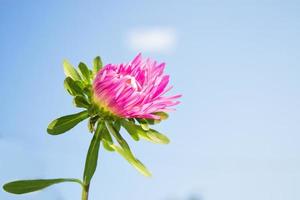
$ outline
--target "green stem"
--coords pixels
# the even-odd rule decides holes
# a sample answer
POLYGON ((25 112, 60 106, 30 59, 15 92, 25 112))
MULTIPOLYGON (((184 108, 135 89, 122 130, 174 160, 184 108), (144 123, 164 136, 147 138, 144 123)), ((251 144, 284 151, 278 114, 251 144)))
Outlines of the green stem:
POLYGON ((92 139, 87 153, 86 160, 85 164, 83 177, 82 194, 82 200, 88 200, 90 184, 92 178, 96 170, 97 166, 99 149, 101 141, 100 133, 104 127, 104 124, 101 120, 99 123, 98 121, 97 127, 95 131, 92 139))
POLYGON ((83 185, 82 190, 82 200, 88 200, 89 192, 89 186, 91 185, 87 184, 89 185, 83 185))

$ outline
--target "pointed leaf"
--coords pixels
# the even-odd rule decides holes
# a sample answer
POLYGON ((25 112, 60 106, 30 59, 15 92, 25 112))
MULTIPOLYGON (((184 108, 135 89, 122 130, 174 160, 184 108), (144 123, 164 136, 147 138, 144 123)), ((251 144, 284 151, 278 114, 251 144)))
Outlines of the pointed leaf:
POLYGON ((105 124, 107 128, 107 129, 109 132, 110 133, 114 136, 117 141, 121 146, 124 150, 130 151, 130 147, 129 146, 125 140, 121 135, 113 126, 110 122, 106 121, 105 120, 105 124))
POLYGON ((138 121, 143 130, 149 131, 148 130, 150 129, 147 121, 144 119, 137 118, 136 120, 138 121))
POLYGON ((127 151, 120 147, 112 144, 109 146, 114 149, 117 152, 124 158, 143 175, 148 177, 151 176, 151 172, 146 168, 144 164, 134 157, 132 153, 127 151))
POLYGON ((111 146, 112 144, 109 143, 105 140, 103 140, 102 143, 103 143, 103 147, 108 151, 112 152, 115 151, 111 146))
POLYGON ((107 143, 107 144, 122 156, 132 165, 141 173, 146 176, 151 176, 151 174, 143 164, 137 159, 135 157, 131 151, 129 146, 126 141, 120 134, 112 125, 111 123, 106 121, 105 124, 108 130, 115 138, 120 145, 121 147, 115 145, 111 143, 107 143))
POLYGON ((95 74, 102 68, 103 64, 101 58, 98 56, 94 59, 93 64, 93 73, 95 74))
POLYGON ((78 183, 82 185, 82 183, 81 181, 77 179, 60 178, 58 179, 47 179, 27 180, 21 180, 8 183, 6 183, 3 187, 3 189, 7 192, 15 194, 21 194, 28 193, 40 190, 45 188, 54 184, 65 182, 74 182, 78 183))
POLYGON ((87 110, 90 106, 90 104, 86 98, 82 96, 75 96, 74 100, 73 101, 73 102, 76 107, 83 108, 87 108, 87 110))
POLYGON ((120 120, 116 120, 113 125, 117 132, 119 132, 121 128, 121 124, 120 120))
POLYGON ((90 81, 90 72, 88 68, 85 63, 80 62, 78 67, 82 76, 82 77, 85 81, 86 83, 90 83, 91 79, 90 81))
POLYGON ((140 137, 151 142, 159 144, 168 144, 170 141, 168 137, 160 133, 153 129, 148 130, 150 131, 140 131, 139 134, 140 137))
POLYGON ((126 130, 135 141, 139 141, 139 136, 136 130, 135 131, 134 120, 133 122, 131 121, 121 120, 121 124, 126 130))
POLYGON ((61 117, 52 121, 49 125, 47 129, 47 132, 52 135, 56 135, 61 134, 71 129, 79 123, 85 119, 89 117, 89 115, 87 111, 84 111, 74 114, 61 117))
POLYGON ((93 176, 97 166, 98 156, 99 149, 101 140, 100 135, 102 131, 104 125, 103 122, 99 122, 91 142, 89 148, 87 155, 85 164, 84 173, 83 179, 85 184, 89 184, 93 176))
POLYGON ((81 80, 80 76, 76 69, 66 60, 64 60, 63 65, 64 70, 65 74, 68 77, 70 77, 74 80, 81 80))
POLYGON ((146 120, 148 124, 152 125, 160 123, 162 120, 165 120, 169 117, 167 113, 165 112, 157 112, 152 114, 156 115, 160 117, 160 119, 143 119, 146 120))
POLYGON ((64 85, 65 89, 69 92, 70 95, 75 96, 79 95, 83 95, 83 91, 79 83, 79 82, 74 81, 72 78, 68 77, 64 80, 64 85))
POLYGON ((160 117, 160 120, 164 120, 168 119, 169 115, 165 112, 158 112, 154 113, 154 114, 160 117))
POLYGON ((167 136, 164 135, 160 133, 153 129, 149 129, 148 131, 144 130, 142 127, 132 123, 132 122, 126 120, 122 120, 121 123, 124 128, 133 135, 137 135, 142 138, 154 143, 164 144, 168 144, 170 142, 167 136))

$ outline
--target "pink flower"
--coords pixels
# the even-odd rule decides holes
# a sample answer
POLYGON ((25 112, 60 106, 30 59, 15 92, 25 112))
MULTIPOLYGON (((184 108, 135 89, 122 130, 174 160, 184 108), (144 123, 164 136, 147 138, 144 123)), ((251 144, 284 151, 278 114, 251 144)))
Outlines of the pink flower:
POLYGON ((164 96, 173 86, 167 86, 169 82, 169 76, 164 74, 165 63, 157 63, 156 61, 149 59, 142 59, 141 54, 138 54, 134 60, 126 64, 108 64, 99 71, 93 83, 94 100, 97 105, 115 115, 124 118, 146 118, 159 119, 160 117, 154 114, 157 112, 167 112, 174 109, 168 107, 176 105, 180 102, 175 100, 182 95, 177 95, 169 97, 164 96))

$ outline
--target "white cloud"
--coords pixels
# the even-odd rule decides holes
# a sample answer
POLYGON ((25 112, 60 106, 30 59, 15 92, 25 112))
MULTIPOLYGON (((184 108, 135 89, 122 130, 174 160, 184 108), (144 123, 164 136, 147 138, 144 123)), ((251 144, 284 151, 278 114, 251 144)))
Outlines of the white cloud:
POLYGON ((176 32, 174 29, 170 28, 156 27, 152 27, 154 28, 140 28, 134 29, 128 32, 127 38, 126 40, 130 49, 135 50, 133 51, 148 52, 167 53, 172 51, 175 47, 176 46, 177 38, 176 32))

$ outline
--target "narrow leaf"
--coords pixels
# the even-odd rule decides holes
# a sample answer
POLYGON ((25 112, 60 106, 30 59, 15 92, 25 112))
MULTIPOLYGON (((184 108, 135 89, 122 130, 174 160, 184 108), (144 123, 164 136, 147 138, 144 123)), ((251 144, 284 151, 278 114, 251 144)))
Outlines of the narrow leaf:
POLYGON ((124 158, 135 168, 142 174, 147 177, 151 176, 151 172, 146 168, 144 164, 134 157, 132 153, 125 150, 118 146, 111 144, 110 147, 114 149, 117 152, 124 158))
POLYGON ((121 128, 121 124, 120 120, 116 120, 113 125, 117 132, 118 131, 119 132, 121 128))
POLYGON ((150 131, 140 131, 139 134, 140 137, 151 142, 159 144, 168 144, 170 141, 168 137, 160 133, 153 129, 148 130, 150 131))
POLYGON ((109 146, 114 143, 113 142, 113 141, 111 136, 106 127, 105 128, 104 126, 103 131, 101 135, 101 138, 104 148, 109 151, 113 151, 115 150, 111 147, 109 146))
POLYGON ((106 143, 123 157, 132 165, 141 173, 146 176, 151 176, 151 174, 143 164, 137 159, 135 157, 131 151, 129 146, 126 141, 116 129, 112 126, 110 122, 105 121, 105 124, 108 130, 115 138, 120 145, 121 147, 115 145, 111 143, 106 143))
POLYGON ((89 148, 86 159, 83 178, 85 184, 89 184, 93 176, 97 166, 98 156, 99 149, 101 140, 100 135, 102 131, 104 124, 103 126, 103 122, 99 122, 91 142, 89 148))
POLYGON ((88 68, 85 63, 80 62, 78 67, 82 76, 83 79, 88 83, 90 83, 91 79, 90 81, 90 72, 88 68))
POLYGON ((137 118, 136 120, 138 121, 143 130, 149 131, 148 130, 150 129, 147 121, 144 119, 137 118))
POLYGON ((165 112, 158 112, 154 113, 154 114, 160 117, 160 120, 164 120, 168 119, 169 115, 165 112))
POLYGON ((95 74, 102 68, 103 64, 101 58, 98 56, 94 59, 93 64, 93 73, 95 74))
POLYGON ((110 122, 106 121, 105 120, 105 124, 109 132, 114 136, 117 141, 121 146, 121 147, 127 151, 130 151, 130 147, 129 146, 125 140, 121 135, 113 126, 110 122))
POLYGON ((112 152, 115 151, 111 146, 113 144, 109 144, 107 141, 103 140, 102 143, 103 143, 103 147, 108 151, 112 152))
POLYGON ((75 96, 74 100, 73 101, 74 105, 77 107, 83 108, 87 108, 87 110, 90 106, 90 104, 86 98, 82 96, 75 96))
POLYGON ((79 123, 85 119, 89 117, 89 115, 87 111, 84 111, 74 114, 61 117, 52 121, 49 125, 47 129, 47 132, 52 135, 56 135, 61 134, 71 129, 79 123))
POLYGON ((47 179, 27 180, 21 180, 8 183, 6 183, 3 187, 3 189, 7 192, 15 194, 21 194, 28 193, 40 190, 45 188, 54 184, 65 182, 74 182, 78 183, 82 185, 82 183, 80 180, 76 179, 62 178, 58 178, 60 179, 47 179))
POLYGON ((66 60, 64 60, 63 65, 64 70, 65 74, 68 77, 70 77, 74 80, 81 80, 80 76, 76 69, 66 60))
POLYGON ((139 141, 139 136, 136 130, 135 131, 134 120, 133 122, 131 121, 121 120, 121 124, 126 130, 135 141, 139 141))
POLYGON ((160 117, 160 119, 143 119, 146 120, 148 124, 152 125, 160 123, 162 120, 166 120, 168 118, 168 114, 164 112, 157 112, 153 114, 156 115, 160 117))
POLYGON ((64 85, 65 89, 69 92, 70 95, 75 96, 79 95, 83 95, 83 91, 79 83, 79 82, 74 81, 72 78, 68 77, 64 80, 64 85))
POLYGON ((142 138, 154 143, 164 144, 168 144, 170 142, 167 136, 164 135, 160 133, 153 129, 149 129, 148 131, 144 130, 142 127, 135 124, 131 122, 126 120, 122 120, 121 123, 124 128, 131 134, 133 135, 137 135, 142 138))

